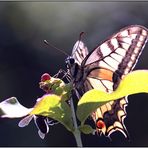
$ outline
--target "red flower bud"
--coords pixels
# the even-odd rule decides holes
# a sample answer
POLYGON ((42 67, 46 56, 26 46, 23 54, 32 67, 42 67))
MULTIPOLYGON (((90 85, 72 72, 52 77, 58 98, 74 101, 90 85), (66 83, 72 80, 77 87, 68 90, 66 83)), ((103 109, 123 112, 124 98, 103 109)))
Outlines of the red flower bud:
POLYGON ((45 82, 46 80, 50 80, 51 78, 51 77, 48 73, 44 73, 41 77, 41 82, 45 82))

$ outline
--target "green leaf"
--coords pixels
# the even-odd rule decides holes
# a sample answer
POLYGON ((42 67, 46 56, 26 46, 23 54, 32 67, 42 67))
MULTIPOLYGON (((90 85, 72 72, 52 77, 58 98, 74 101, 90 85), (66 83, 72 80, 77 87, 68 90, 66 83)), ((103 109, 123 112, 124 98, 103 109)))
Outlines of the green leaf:
POLYGON ((91 134, 96 130, 94 129, 89 125, 86 124, 81 126, 80 125, 79 130, 85 134, 91 134))
POLYGON ((81 124, 83 124, 89 115, 99 107, 104 104, 110 101, 115 100, 116 100, 125 96, 126 96, 139 93, 148 93, 148 70, 136 70, 138 71, 134 71, 125 76, 121 81, 117 89, 112 93, 109 93, 111 94, 102 91, 93 89, 85 93, 79 101, 78 103, 77 114, 78 119, 83 123, 81 124))
POLYGON ((64 101, 58 96, 53 94, 47 94, 49 95, 45 95, 41 98, 40 99, 34 107, 34 108, 30 114, 32 115, 32 114, 36 115, 40 115, 52 118, 58 121, 66 127, 69 131, 73 131, 74 130, 71 116, 71 110, 68 104, 64 101))

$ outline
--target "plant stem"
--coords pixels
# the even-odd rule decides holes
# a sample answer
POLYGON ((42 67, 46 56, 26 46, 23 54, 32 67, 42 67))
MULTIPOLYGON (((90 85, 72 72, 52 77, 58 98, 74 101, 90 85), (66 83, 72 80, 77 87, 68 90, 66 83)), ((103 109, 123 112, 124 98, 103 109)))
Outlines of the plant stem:
POLYGON ((72 97, 71 96, 70 102, 71 106, 72 114, 73 121, 75 130, 73 133, 78 147, 82 147, 83 146, 82 143, 80 131, 79 131, 76 118, 74 106, 72 97))

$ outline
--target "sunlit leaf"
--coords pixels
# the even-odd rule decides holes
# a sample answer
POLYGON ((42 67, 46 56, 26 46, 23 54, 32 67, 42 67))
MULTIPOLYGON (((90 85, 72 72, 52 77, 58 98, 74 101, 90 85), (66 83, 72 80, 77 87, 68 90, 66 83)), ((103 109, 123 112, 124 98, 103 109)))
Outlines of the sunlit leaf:
POLYGON ((0 117, 5 118, 5 117, 10 118, 18 118, 26 116, 29 112, 31 112, 33 108, 27 108, 21 105, 15 97, 10 97, 12 98, 9 98, 0 103, 0 117))
POLYGON ((39 115, 40 115, 52 118, 58 121, 64 125, 68 130, 73 131, 73 125, 71 115, 71 110, 68 104, 64 101, 58 96, 57 95, 53 95, 49 94, 51 95, 45 95, 41 98, 38 101, 33 110, 30 114, 39 115))
POLYGON ((78 119, 83 123, 85 123, 84 122, 88 116, 100 106, 104 104, 109 101, 118 99, 123 97, 126 96, 139 93, 148 93, 148 70, 136 70, 138 71, 134 71, 125 76, 121 82, 120 83, 117 89, 112 93, 109 93, 111 94, 102 91, 93 89, 84 94, 78 103, 77 114, 78 119))

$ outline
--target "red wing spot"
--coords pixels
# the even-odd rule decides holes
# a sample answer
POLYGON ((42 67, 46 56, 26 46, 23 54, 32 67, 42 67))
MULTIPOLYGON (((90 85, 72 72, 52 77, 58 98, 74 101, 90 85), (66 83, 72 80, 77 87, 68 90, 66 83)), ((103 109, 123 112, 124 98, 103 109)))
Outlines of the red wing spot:
POLYGON ((44 82, 47 80, 50 80, 51 78, 51 77, 48 73, 44 73, 41 77, 41 81, 44 82))
POLYGON ((98 120, 96 123, 97 128, 99 129, 103 129, 105 127, 105 123, 101 120, 98 120))

